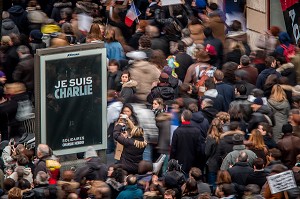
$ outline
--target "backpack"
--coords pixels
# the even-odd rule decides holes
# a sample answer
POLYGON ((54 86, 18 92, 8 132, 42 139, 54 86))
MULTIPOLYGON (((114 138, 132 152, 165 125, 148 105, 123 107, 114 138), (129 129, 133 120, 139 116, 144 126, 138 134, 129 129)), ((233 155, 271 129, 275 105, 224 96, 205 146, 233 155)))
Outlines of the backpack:
POLYGON ((213 74, 209 74, 211 73, 209 71, 213 69, 214 71, 214 67, 210 65, 204 70, 200 70, 200 65, 195 68, 196 72, 197 82, 195 85, 197 89, 198 87, 199 93, 204 93, 205 82, 208 78, 213 76, 213 74))
POLYGON ((292 60, 290 59, 294 57, 296 52, 295 51, 295 46, 291 44, 287 47, 287 46, 283 44, 279 45, 284 49, 283 54, 283 55, 288 63, 289 62, 292 60))

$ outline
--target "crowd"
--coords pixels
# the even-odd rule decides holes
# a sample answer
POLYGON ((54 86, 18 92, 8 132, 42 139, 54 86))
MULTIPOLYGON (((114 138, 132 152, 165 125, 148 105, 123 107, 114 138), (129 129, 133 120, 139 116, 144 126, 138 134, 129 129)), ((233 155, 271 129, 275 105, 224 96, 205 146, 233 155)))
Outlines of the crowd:
MULTIPOLYGON (((300 198, 300 82, 300 45, 293 43, 289 35, 274 25, 258 38, 254 47, 248 44, 249 35, 244 31, 243 17, 228 23, 220 5, 199 0, 186 0, 177 5, 163 6, 159 0, 118 1, 66 0, 5 0, 3 4, 0 55, 0 130, 1 134, 0 189, 0 198, 19 199, 24 198, 59 198, 63 199, 88 198, 115 198, 119 199, 138 198, 191 199, 228 198, 300 198), (59 160, 47 144, 39 144, 36 148, 32 142, 34 135, 34 55, 37 49, 61 47, 95 42, 104 42, 107 54, 107 155, 114 154, 115 164, 105 165, 93 147, 89 146, 84 154, 77 154, 78 159, 83 159, 84 165, 62 169, 59 160), (267 177, 291 170, 296 187, 275 193, 267 177), (126 13, 134 2, 141 13, 129 28, 126 13), (93 21, 89 30, 80 29, 80 17, 87 14, 93 21)), ((239 8, 245 7, 245 1, 238 0, 239 8)))

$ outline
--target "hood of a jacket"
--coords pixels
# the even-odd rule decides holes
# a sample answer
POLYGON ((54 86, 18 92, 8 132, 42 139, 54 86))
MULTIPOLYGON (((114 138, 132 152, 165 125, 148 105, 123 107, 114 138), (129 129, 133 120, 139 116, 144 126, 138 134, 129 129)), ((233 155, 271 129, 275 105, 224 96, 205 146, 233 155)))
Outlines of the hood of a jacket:
POLYGON ((280 42, 280 43, 285 44, 289 44, 291 41, 290 37, 287 32, 281 32, 278 37, 278 38, 280 42))
POLYGON ((9 13, 13 15, 20 15, 24 13, 25 11, 20 5, 16 5, 14 6, 9 9, 8 10, 9 13))
POLYGON ((122 87, 136 87, 138 83, 134 80, 131 80, 127 82, 122 85, 122 87))
POLYGON ((163 112, 159 114, 158 114, 156 118, 155 118, 157 122, 163 122, 161 121, 171 120, 172 117, 170 113, 163 112))
POLYGON ((196 112, 192 114, 191 122, 192 121, 193 121, 197 123, 202 123, 204 120, 205 119, 202 113, 200 112, 196 112))
POLYGON ((229 38, 234 40, 243 42, 247 42, 247 33, 243 31, 229 31, 227 35, 226 34, 226 38, 229 38))
POLYGON ((86 163, 88 166, 94 170, 100 170, 101 166, 100 162, 99 158, 100 159, 99 157, 94 157, 92 158, 88 161, 86 163))
POLYGON ((268 102, 272 108, 273 108, 278 111, 280 111, 285 109, 290 106, 289 105, 289 104, 287 100, 286 100, 279 102, 272 100, 274 99, 269 99, 268 102))
POLYGON ((291 63, 287 63, 280 66, 280 67, 275 70, 280 73, 285 70, 287 69, 294 68, 294 65, 291 63))
POLYGON ((212 107, 205 107, 207 108, 203 108, 205 109, 201 111, 204 112, 205 112, 205 113, 210 115, 210 116, 214 117, 219 111, 212 107))
POLYGON ((6 30, 11 30, 16 27, 15 23, 10 19, 4 19, 2 22, 2 27, 6 30))
POLYGON ((158 67, 155 66, 155 65, 147 61, 141 60, 137 60, 136 62, 135 60, 132 66, 131 65, 132 69, 145 74, 153 74, 153 69, 158 67), (152 65, 153 67, 150 66, 152 65))
POLYGON ((217 90, 215 89, 211 89, 206 91, 205 90, 204 95, 209 97, 216 98, 218 94, 217 90))

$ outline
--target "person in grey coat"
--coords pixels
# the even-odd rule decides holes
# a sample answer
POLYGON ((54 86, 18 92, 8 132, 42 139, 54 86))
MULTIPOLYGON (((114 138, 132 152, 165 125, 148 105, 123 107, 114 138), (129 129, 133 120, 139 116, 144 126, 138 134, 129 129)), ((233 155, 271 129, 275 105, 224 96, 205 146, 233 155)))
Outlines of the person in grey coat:
POLYGON ((20 33, 18 28, 12 19, 9 18, 10 15, 9 14, 7 11, 3 11, 2 16, 2 21, 1 32, 1 36, 7 36, 11 34, 11 33, 15 33, 15 34, 19 35, 20 33))

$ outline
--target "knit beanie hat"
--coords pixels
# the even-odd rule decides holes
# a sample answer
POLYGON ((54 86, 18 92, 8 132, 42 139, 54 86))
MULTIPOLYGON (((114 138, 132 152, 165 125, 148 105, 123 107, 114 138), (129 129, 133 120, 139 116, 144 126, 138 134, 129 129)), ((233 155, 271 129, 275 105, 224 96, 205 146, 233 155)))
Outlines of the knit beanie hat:
POLYGON ((87 158, 96 157, 98 156, 95 150, 92 146, 88 146, 86 151, 85 154, 84 158, 87 159, 87 158))
POLYGON ((30 37, 33 39, 37 40, 41 40, 43 36, 43 33, 39 30, 32 30, 30 33, 30 37))
POLYGON ((282 133, 286 134, 287 133, 292 133, 293 132, 293 128, 291 124, 287 123, 288 124, 284 124, 282 127, 282 133))

